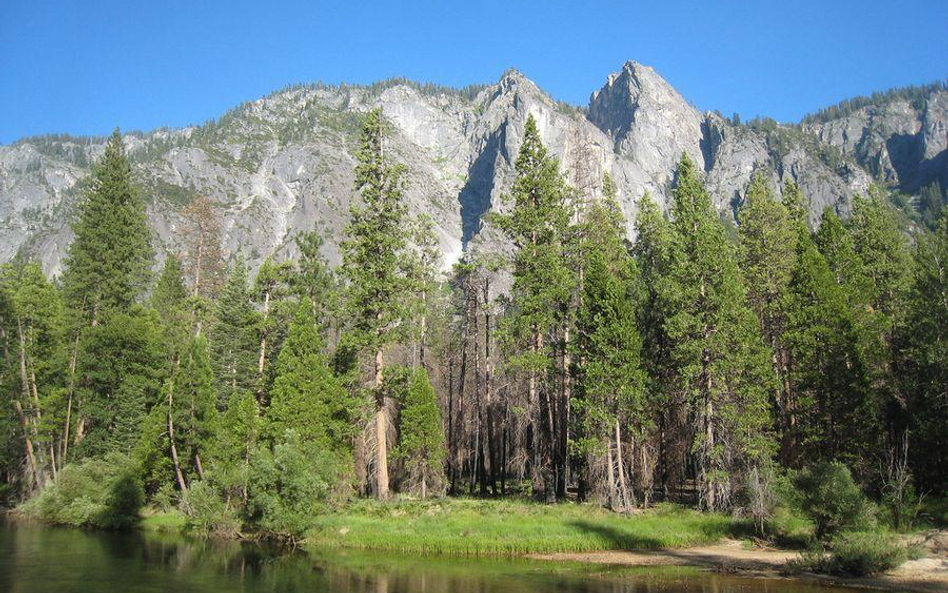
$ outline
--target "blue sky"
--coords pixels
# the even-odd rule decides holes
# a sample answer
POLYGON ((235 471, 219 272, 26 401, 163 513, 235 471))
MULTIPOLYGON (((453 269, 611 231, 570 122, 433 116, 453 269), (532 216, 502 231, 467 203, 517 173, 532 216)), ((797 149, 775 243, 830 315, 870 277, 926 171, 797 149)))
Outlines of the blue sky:
POLYGON ((115 0, 0 0, 0 144, 39 133, 106 134, 115 126, 142 130, 204 122, 233 106, 294 82, 369 82, 397 75, 454 86, 496 81, 508 66, 521 70, 557 99, 585 105, 590 93, 629 58, 652 66, 697 107, 750 117, 762 113, 786 122, 845 98, 895 86, 923 83, 948 78, 948 0, 880 0, 648 2, 523 2, 518 0, 470 2, 364 2, 115 0))

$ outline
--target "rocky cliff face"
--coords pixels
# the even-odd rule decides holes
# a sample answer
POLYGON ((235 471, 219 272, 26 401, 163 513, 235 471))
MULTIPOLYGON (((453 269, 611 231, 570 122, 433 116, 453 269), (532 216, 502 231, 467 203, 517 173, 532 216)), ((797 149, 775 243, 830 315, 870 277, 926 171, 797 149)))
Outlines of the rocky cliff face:
MULTIPOLYGON (((600 191, 604 172, 615 179, 631 233, 637 199, 647 192, 667 207, 676 161, 686 152, 705 171, 708 187, 725 215, 738 206, 751 175, 761 169, 777 184, 794 178, 808 195, 814 220, 829 205, 845 213, 853 193, 865 191, 873 177, 912 188, 945 166, 948 93, 935 92, 923 109, 896 103, 855 112, 837 120, 807 126, 735 125, 718 115, 698 112, 652 69, 630 61, 591 97, 587 111, 556 102, 520 73, 510 70, 495 85, 460 91, 402 82, 381 83, 370 87, 295 87, 240 106, 207 126, 129 135, 125 140, 148 205, 159 251, 181 249, 180 212, 197 194, 215 199, 223 215, 226 253, 240 252, 254 265, 270 254, 294 256, 293 234, 316 227, 327 236, 326 255, 335 262, 353 191, 353 167, 361 114, 379 105, 391 124, 390 153, 409 168, 407 200, 411 212, 432 215, 447 266, 466 250, 499 250, 504 240, 483 221, 486 213, 504 208, 525 121, 532 113, 550 150, 559 157, 568 180, 586 197, 600 191)), ((39 258, 49 272, 58 273, 70 238, 69 221, 92 163, 104 149, 102 139, 43 136, 0 147, 0 260, 7 260, 20 251, 39 258)))

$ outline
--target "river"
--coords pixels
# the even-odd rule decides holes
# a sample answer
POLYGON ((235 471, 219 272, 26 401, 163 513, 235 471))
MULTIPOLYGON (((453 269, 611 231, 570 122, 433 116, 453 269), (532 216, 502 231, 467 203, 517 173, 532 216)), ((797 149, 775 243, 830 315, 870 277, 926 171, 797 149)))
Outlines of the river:
POLYGON ((173 535, 135 532, 121 533, 93 532, 0 520, 0 593, 150 593, 229 592, 426 593, 627 593, 652 592, 673 593, 707 592, 786 593, 793 592, 824 593, 845 591, 786 580, 745 578, 674 567, 616 568, 509 559, 468 559, 394 555, 338 550, 293 552, 250 543, 218 542, 173 535))

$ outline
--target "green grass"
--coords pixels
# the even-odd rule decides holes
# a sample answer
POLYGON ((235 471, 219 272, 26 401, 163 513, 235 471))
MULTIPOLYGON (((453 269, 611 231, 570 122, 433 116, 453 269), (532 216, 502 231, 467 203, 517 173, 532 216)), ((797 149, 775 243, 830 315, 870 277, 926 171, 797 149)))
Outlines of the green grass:
POLYGON ((140 524, 141 529, 151 532, 176 533, 184 531, 187 523, 187 517, 178 511, 159 511, 151 509, 146 509, 142 514, 142 518, 140 524))
POLYGON ((582 504, 545 505, 521 501, 497 501, 462 499, 443 499, 434 501, 396 501, 382 504, 372 501, 357 501, 339 512, 316 517, 316 527, 307 533, 307 544, 316 547, 334 547, 443 554, 488 555, 682 547, 708 544, 745 531, 746 526, 724 515, 704 513, 668 506, 630 516, 618 515, 594 505, 582 504))

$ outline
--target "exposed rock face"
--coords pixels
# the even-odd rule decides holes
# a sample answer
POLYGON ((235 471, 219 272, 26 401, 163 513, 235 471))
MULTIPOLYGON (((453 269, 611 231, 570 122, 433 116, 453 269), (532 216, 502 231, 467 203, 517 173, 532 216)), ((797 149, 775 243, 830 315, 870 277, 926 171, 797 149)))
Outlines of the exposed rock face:
MULTIPOLYGON (((857 111, 845 117, 817 125, 764 129, 735 125, 717 115, 700 113, 650 68, 630 61, 591 97, 588 113, 553 100, 519 72, 509 71, 497 83, 474 92, 426 87, 407 83, 384 83, 370 87, 296 87, 240 106, 210 125, 126 136, 126 142, 145 195, 159 250, 177 251, 182 244, 180 212, 195 195, 207 195, 218 203, 224 218, 225 250, 229 255, 239 251, 254 265, 270 254, 294 256, 293 234, 316 227, 327 235, 326 254, 334 262, 353 198, 354 151, 358 141, 360 114, 379 105, 390 122, 389 153, 409 168, 407 198, 410 211, 433 217, 447 266, 466 249, 494 251, 506 247, 502 238, 483 221, 487 212, 503 210, 527 116, 534 115, 546 146, 560 159, 567 178, 585 197, 600 191, 604 172, 615 179, 631 233, 636 201, 645 191, 666 208, 678 159, 685 152, 705 171, 707 184, 723 213, 737 208, 752 173, 765 170, 776 185, 794 178, 808 195, 814 220, 828 205, 846 213, 852 194, 866 190, 873 176, 899 184, 918 184, 946 169, 948 93, 937 92, 920 111, 903 101, 857 111)), ((68 223, 92 162, 101 155, 105 140, 43 136, 0 147, 0 260, 7 260, 21 250, 40 259, 49 272, 58 273, 71 236, 68 223)))
POLYGON ((892 184, 909 193, 917 192, 924 185, 939 180, 944 185, 948 178, 948 90, 935 90, 928 94, 922 105, 913 105, 908 99, 898 99, 860 108, 842 117, 823 123, 805 124, 804 129, 815 134, 822 142, 837 147, 873 175, 885 183, 892 184))

